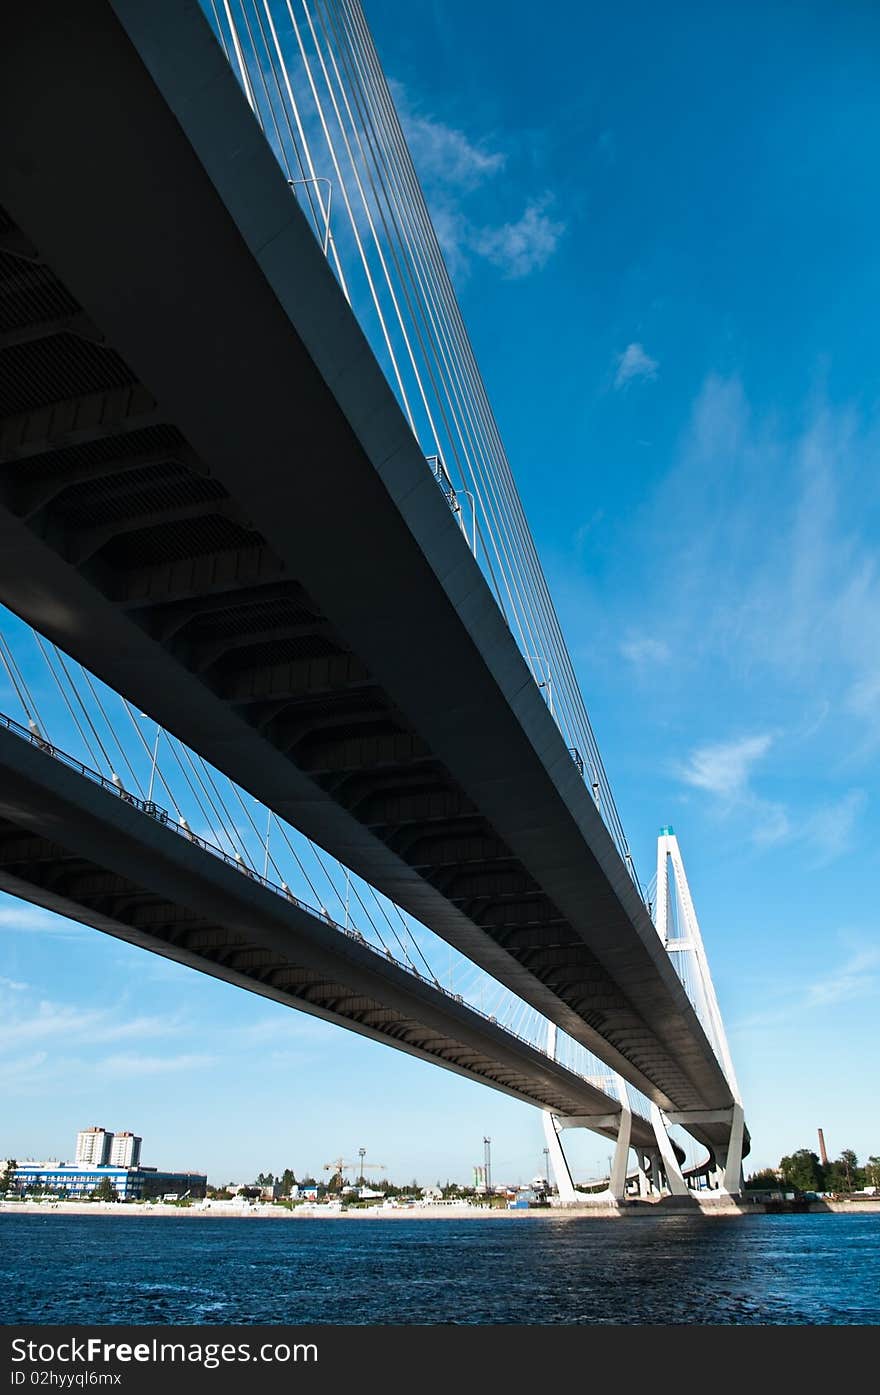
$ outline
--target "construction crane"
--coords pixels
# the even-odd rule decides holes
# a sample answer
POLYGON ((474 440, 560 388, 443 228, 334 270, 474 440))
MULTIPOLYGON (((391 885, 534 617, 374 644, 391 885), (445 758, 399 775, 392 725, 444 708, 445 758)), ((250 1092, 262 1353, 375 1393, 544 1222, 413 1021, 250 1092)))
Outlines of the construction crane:
POLYGON ((331 1171, 330 1184, 338 1174, 341 1184, 343 1179, 343 1170, 347 1168, 358 1168, 357 1178, 363 1180, 364 1169, 385 1170, 385 1165, 377 1163, 364 1163, 363 1150, 360 1155, 360 1161, 356 1163, 339 1158, 330 1163, 324 1164, 324 1171, 331 1171))

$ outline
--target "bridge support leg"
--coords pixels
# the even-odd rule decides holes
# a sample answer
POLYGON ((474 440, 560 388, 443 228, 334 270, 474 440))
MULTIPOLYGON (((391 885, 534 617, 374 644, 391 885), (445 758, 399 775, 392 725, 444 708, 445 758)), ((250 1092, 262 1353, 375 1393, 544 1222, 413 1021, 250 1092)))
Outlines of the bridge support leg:
POLYGON ((651 1119, 667 1179, 669 1190, 673 1196, 688 1196, 688 1189, 666 1128, 665 1122, 658 1105, 651 1103, 651 1119))
POLYGON ((637 1149, 636 1155, 638 1175, 639 1194, 643 1199, 650 1198, 652 1189, 650 1175, 651 1167, 651 1158, 637 1149))
POLYGON ((718 1185, 722 1192, 731 1195, 739 1194, 743 1189, 742 1172, 742 1159, 744 1128, 744 1113, 742 1104, 735 1103, 731 1112, 731 1121, 730 1134, 726 1151, 726 1156, 718 1158, 719 1166, 718 1185))
POLYGON ((625 1083, 620 1075, 615 1075, 615 1086, 621 1105, 621 1112, 609 1183, 609 1190, 616 1201, 624 1200, 626 1196, 627 1176, 632 1120, 632 1112, 625 1083))
POLYGON ((579 1199, 573 1183, 568 1165, 561 1144, 554 1116, 551 1112, 545 1110, 542 1114, 544 1133, 553 1179, 556 1185, 558 1197, 562 1204, 574 1204, 579 1199))

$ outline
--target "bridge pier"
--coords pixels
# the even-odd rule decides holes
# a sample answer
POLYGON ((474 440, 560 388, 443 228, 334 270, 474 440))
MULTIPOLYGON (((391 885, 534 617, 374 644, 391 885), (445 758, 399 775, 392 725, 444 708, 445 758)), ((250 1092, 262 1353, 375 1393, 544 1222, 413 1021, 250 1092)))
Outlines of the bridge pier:
POLYGON ((666 1121, 658 1106, 652 1102, 651 1107, 651 1118, 669 1191, 674 1196, 688 1196, 688 1188, 667 1130, 666 1121))
POLYGON ((737 1100, 729 1109, 677 1112, 666 1116, 669 1123, 679 1124, 684 1127, 723 1123, 729 1127, 727 1146, 717 1146, 715 1156, 716 1166, 709 1174, 715 1188, 722 1194, 739 1195, 743 1188, 742 1165, 744 1134, 744 1113, 742 1104, 737 1100))

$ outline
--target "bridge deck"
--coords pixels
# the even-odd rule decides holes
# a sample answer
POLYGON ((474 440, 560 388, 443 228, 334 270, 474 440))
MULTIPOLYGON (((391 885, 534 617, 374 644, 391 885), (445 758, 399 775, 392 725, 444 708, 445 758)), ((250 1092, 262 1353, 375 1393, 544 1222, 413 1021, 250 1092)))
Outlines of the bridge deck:
POLYGON ((726 1079, 613 843, 374 358, 195 3, 86 0, 75 9, 51 0, 38 14, 20 6, 9 19, 0 97, 10 135, 0 154, 4 296, 10 311, 0 353, 0 598, 249 790, 493 974, 666 1109, 722 1109, 732 1102, 726 1079))
MULTIPOLYGON (((597 1131, 614 1138, 620 1102, 505 1029, 332 923, 142 810, 137 802, 109 790, 0 726, 0 889, 216 977, 392 1046, 538 1107, 595 1117, 597 1131)), ((634 1115, 634 1146, 655 1147, 650 1123, 634 1115)))

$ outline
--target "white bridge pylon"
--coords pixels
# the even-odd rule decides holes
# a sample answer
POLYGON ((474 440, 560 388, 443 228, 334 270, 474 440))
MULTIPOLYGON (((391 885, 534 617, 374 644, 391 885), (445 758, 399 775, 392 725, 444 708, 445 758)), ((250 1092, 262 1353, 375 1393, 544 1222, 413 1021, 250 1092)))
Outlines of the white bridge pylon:
MULTIPOLYGON (((653 1103, 649 1112, 658 1148, 646 1154, 637 1149, 637 1172, 640 1196, 647 1197, 666 1191, 673 1195, 687 1196, 688 1187, 669 1134, 670 1127, 722 1123, 729 1125, 728 1142, 725 1148, 717 1148, 711 1181, 718 1194, 736 1195, 742 1191, 742 1160, 744 1129, 744 1111, 728 1042, 678 841, 671 826, 664 826, 658 838, 654 923, 665 950, 676 959, 676 968, 711 1043, 729 1085, 734 1103, 729 1109, 664 1113, 653 1103), (681 972, 687 961, 695 967, 694 975, 681 972), (673 914, 673 895, 681 911, 678 917, 673 914)), ((609 1072, 622 1113, 600 1117, 560 1117, 544 1110, 543 1123, 546 1143, 560 1204, 572 1204, 585 1198, 575 1189, 559 1134, 571 1127, 614 1128, 618 1132, 607 1190, 592 1196, 595 1201, 621 1201, 626 1197, 632 1114, 626 1085, 619 1073, 609 1072)), ((555 1058, 557 1027, 548 1022, 546 1051, 555 1058)))

